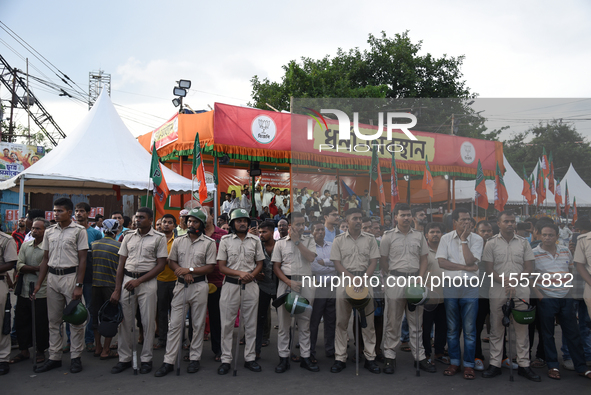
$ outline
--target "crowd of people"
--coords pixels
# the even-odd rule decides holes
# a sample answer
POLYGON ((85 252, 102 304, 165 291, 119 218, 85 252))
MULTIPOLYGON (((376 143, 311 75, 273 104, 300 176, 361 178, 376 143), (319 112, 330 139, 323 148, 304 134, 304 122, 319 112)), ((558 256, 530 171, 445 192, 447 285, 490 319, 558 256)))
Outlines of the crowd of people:
POLYGON ((30 210, 12 238, 4 233, 0 238, 0 305, 4 306, 11 287, 18 298, 12 325, 0 325, 12 329, 19 352, 10 356, 11 332, 0 335, 0 374, 8 373, 11 365, 31 358, 30 349, 34 343, 38 374, 60 367, 64 351, 71 354, 71 373, 83 371, 81 357, 85 350, 102 359, 118 359, 110 373, 117 374, 133 367, 143 374, 152 372, 153 349, 165 349, 164 363, 153 373, 157 377, 165 376, 186 361, 189 374, 199 372, 204 340, 209 339, 220 376, 229 373, 238 360, 238 345, 233 342, 234 328, 238 324, 245 368, 259 373, 262 348, 270 346, 272 311, 277 313, 277 373, 286 373, 294 362, 310 372, 320 372, 317 356, 322 347, 326 357, 335 358, 329 372, 340 373, 351 359, 373 373, 395 374, 397 352, 411 352, 417 369, 434 374, 442 364, 444 376, 462 375, 463 379, 493 378, 509 367, 530 381, 542 381, 536 369, 546 368, 549 379, 560 379, 560 367, 554 332, 556 323, 562 327, 562 367, 591 379, 591 220, 584 218, 574 223, 574 232, 546 217, 530 218, 517 224, 514 212, 504 210, 493 219, 476 222, 468 209, 458 208, 452 212, 453 230, 429 220, 425 208, 398 203, 383 226, 361 199, 343 208, 343 217, 329 190, 322 198, 298 190, 294 210, 288 215, 272 216, 269 206, 289 210, 288 194, 269 187, 255 195, 256 217, 249 206, 249 188, 245 186, 240 201, 231 193, 215 223, 213 207, 182 210, 178 218, 168 213, 154 222, 152 209, 141 207, 130 221, 117 211, 108 218, 89 219, 90 206, 63 198, 54 201, 55 226, 44 219, 40 210, 30 210), (84 322, 69 324, 68 336, 61 336, 64 308, 83 299, 90 313, 84 322), (352 313, 360 333, 350 354, 348 332, 352 313), (137 367, 132 360, 137 342, 143 344, 137 367), (117 314, 105 318, 105 308, 117 305, 117 314), (515 353, 504 337, 514 332, 515 353), (324 345, 317 345, 322 322, 324 345), (18 275, 14 285, 10 273, 13 268, 18 275), (484 354, 482 343, 489 342, 489 353, 484 354), (185 337, 185 317, 191 322, 185 337), (36 310, 34 323, 30 321, 32 307, 36 310))

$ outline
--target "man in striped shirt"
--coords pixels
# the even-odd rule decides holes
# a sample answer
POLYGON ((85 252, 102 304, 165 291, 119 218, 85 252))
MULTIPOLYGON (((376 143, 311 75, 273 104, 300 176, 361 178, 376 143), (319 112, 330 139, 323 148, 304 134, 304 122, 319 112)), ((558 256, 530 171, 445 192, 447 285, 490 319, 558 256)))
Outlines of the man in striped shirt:
POLYGON ((553 223, 541 221, 536 224, 536 231, 541 237, 541 243, 533 250, 535 258, 535 267, 534 272, 540 274, 533 289, 538 299, 537 312, 540 316, 541 326, 541 334, 544 339, 545 356, 548 367, 548 378, 559 380, 560 376, 558 359, 554 336, 554 328, 555 316, 557 317, 574 363, 575 369, 579 374, 591 377, 591 371, 587 371, 582 344, 575 313, 574 301, 569 293, 573 266, 572 257, 567 247, 557 243, 559 232, 558 227, 553 223))
POLYGON ((118 253, 121 243, 115 239, 120 227, 120 223, 114 219, 108 219, 103 221, 104 238, 96 241, 92 244, 93 267, 94 267, 92 283, 92 297, 91 314, 95 339, 95 356, 100 356, 101 359, 107 359, 117 357, 117 353, 110 350, 110 346, 112 338, 105 338, 104 344, 101 344, 101 336, 98 331, 98 313, 101 307, 106 301, 110 300, 111 295, 115 289, 115 283, 119 259, 118 253))

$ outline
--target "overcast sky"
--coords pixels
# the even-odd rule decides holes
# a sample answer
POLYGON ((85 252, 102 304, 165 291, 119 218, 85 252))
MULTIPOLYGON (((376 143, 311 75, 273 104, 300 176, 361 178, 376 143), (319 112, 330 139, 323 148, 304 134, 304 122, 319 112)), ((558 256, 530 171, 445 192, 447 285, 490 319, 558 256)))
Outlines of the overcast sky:
MULTIPOLYGON (((295 2, 259 1, 204 2, 179 0, 170 3, 152 0, 132 1, 0 0, 0 20, 87 92, 89 72, 101 69, 112 76, 112 100, 134 136, 145 133, 160 125, 176 111, 172 103, 172 89, 179 78, 192 80, 192 87, 185 101, 195 110, 213 107, 214 102, 243 105, 250 101, 251 90, 250 79, 255 75, 277 81, 283 76, 281 66, 293 59, 304 57, 318 58, 336 53, 337 48, 367 48, 368 33, 379 35, 383 30, 391 37, 408 29, 412 42, 423 41, 422 53, 431 53, 434 57, 466 55, 462 70, 468 87, 482 98, 567 98, 578 106, 569 110, 569 116, 591 119, 591 102, 576 100, 591 97, 590 49, 591 25, 591 2, 587 1, 442 1, 343 1, 337 2, 303 1, 295 2)), ((66 133, 75 127, 87 111, 87 106, 45 91, 37 83, 32 90, 66 133)), ((0 52, 12 66, 25 70, 24 57, 29 57, 31 74, 61 83, 53 73, 4 31, 0 29, 0 52)), ((544 119, 563 115, 528 104, 524 109, 499 106, 497 111, 487 110, 483 114, 500 121, 493 126, 506 124, 518 131, 530 126, 515 118, 544 119)), ((591 121, 580 121, 576 127, 586 136, 591 137, 591 121)), ((9 99, 8 91, 2 86, 0 92, 2 99, 9 99)), ((26 124, 26 114, 17 114, 17 121, 26 124)))

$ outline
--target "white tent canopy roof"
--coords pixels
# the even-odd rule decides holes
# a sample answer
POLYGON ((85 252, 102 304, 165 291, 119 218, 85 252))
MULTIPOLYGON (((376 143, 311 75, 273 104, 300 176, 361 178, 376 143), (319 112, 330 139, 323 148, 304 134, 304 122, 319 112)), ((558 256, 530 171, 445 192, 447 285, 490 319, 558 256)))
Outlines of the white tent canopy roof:
MULTIPOLYGON (((21 178, 25 177, 24 186, 25 192, 111 195, 116 193, 112 186, 119 186, 122 194, 144 195, 147 189, 153 189, 153 184, 149 178, 151 156, 132 135, 118 115, 108 94, 104 89, 92 108, 77 127, 47 155, 15 177, 0 183, 0 190, 12 189, 18 191, 21 178)), ((191 192, 191 180, 176 173, 162 165, 162 171, 169 189, 173 193, 191 192)))

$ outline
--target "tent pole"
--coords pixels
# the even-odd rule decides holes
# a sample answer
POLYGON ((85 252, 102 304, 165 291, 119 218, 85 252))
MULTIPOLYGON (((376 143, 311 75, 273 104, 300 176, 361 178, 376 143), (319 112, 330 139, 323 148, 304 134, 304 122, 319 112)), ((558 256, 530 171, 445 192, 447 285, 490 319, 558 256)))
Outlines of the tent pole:
POLYGON ((454 176, 452 180, 452 209, 455 210, 456 208, 455 191, 455 187, 456 177, 454 176))
POLYGON ((214 193, 214 226, 217 226, 217 221, 219 205, 218 202, 218 193, 217 186, 216 184, 216 189, 214 193))
POLYGON ((338 196, 339 202, 338 200, 337 205, 339 217, 341 216, 341 210, 342 212, 341 205, 341 188, 340 181, 339 170, 337 167, 336 172, 336 174, 338 190, 338 196))
POLYGON ((20 179, 19 188, 18 210, 18 219, 24 217, 24 212, 23 208, 24 204, 24 188, 25 176, 24 173, 20 179))

